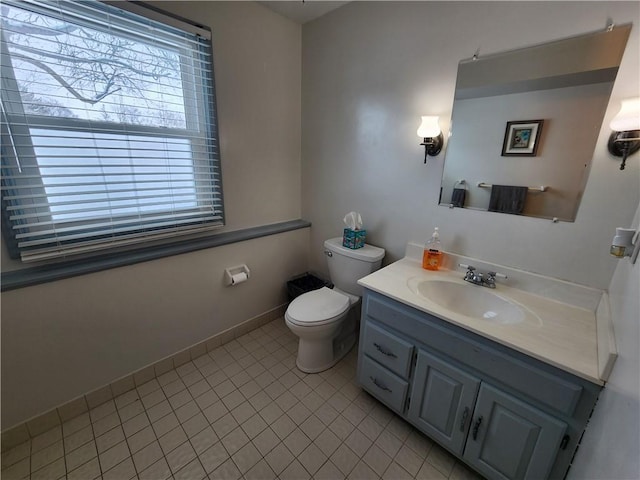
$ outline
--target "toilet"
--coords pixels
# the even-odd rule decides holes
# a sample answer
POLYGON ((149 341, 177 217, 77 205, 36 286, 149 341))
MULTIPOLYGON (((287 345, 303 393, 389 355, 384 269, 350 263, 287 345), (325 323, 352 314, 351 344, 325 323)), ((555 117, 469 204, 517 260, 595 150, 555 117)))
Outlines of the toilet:
POLYGON ((342 236, 324 241, 324 252, 327 258, 330 278, 334 285, 333 289, 325 287, 300 295, 290 303, 285 314, 285 323, 294 334, 299 337, 298 352, 296 364, 301 371, 308 373, 316 373, 329 369, 347 354, 355 344, 358 334, 357 329, 360 312, 360 299, 363 288, 356 283, 359 279, 379 269, 385 253, 384 249, 370 245, 357 249, 350 249, 342 245, 342 236))

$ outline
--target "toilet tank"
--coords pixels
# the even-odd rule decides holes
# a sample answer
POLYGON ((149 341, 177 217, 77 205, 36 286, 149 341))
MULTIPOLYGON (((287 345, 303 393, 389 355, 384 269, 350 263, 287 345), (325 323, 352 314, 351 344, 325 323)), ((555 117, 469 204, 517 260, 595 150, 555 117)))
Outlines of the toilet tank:
POLYGON ((356 283, 358 280, 379 269, 385 253, 384 249, 367 244, 363 247, 358 249, 350 249, 342 245, 342 237, 337 237, 324 241, 324 247, 329 269, 330 279, 337 288, 347 293, 358 296, 362 296, 362 287, 356 283))

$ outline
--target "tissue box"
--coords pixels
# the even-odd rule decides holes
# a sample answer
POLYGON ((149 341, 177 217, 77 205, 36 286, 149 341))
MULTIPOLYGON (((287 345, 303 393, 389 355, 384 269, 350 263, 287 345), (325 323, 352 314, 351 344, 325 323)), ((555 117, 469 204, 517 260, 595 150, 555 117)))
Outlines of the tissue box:
POLYGON ((343 246, 353 249, 357 249, 363 247, 365 243, 366 230, 353 230, 349 228, 345 228, 343 232, 343 246))

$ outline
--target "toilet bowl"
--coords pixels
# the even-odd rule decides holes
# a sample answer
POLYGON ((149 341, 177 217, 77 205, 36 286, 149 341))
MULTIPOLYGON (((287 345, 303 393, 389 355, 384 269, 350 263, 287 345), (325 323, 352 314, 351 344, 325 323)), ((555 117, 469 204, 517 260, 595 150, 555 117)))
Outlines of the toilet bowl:
POLYGON ((378 269, 384 254, 383 249, 369 245, 357 250, 352 250, 342 246, 342 237, 327 240, 324 244, 331 278, 335 285, 333 289, 325 287, 303 294, 292 301, 285 314, 285 322, 288 327, 299 339, 296 366, 305 373, 316 373, 329 369, 345 356, 356 342, 359 313, 361 289, 357 284, 357 280, 378 269))
POLYGON ((349 351, 355 342, 355 317, 351 311, 354 304, 359 302, 359 298, 351 296, 342 292, 323 287, 323 288, 306 293, 293 300, 285 314, 285 321, 290 330, 299 337, 298 354, 296 365, 302 371, 308 373, 317 373, 332 367, 349 351))

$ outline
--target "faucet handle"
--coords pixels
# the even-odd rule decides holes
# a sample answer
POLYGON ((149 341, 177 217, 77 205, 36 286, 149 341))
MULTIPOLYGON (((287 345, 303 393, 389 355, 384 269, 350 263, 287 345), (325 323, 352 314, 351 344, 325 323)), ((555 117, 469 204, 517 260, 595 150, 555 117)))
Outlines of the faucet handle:
POLYGON ((485 286, 491 288, 496 288, 496 281, 495 283, 496 277, 497 277, 505 279, 508 277, 507 276, 503 274, 495 272, 487 272, 487 278, 484 279, 483 284, 485 286))
POLYGON ((501 273, 495 272, 487 272, 487 274, 490 278, 494 279, 497 278, 506 279, 508 278, 507 275, 501 273))
POLYGON ((466 281, 475 282, 476 280, 476 274, 473 272, 477 269, 474 266, 460 263, 459 266, 463 268, 466 268, 467 270, 463 278, 466 281))

